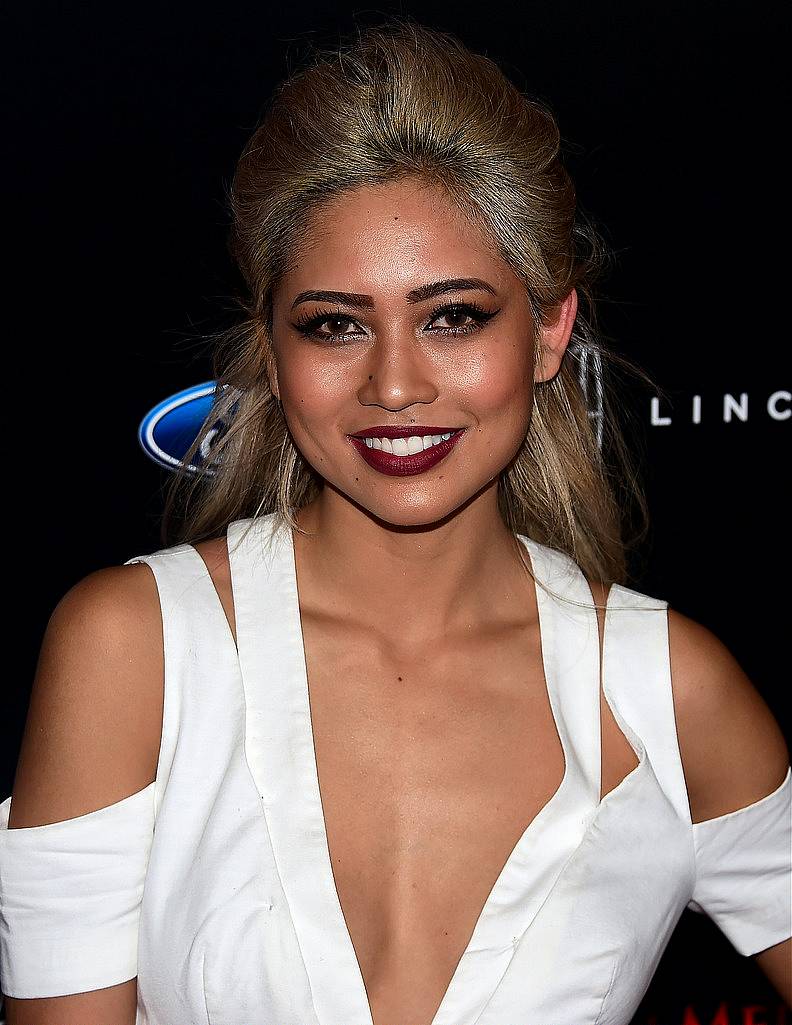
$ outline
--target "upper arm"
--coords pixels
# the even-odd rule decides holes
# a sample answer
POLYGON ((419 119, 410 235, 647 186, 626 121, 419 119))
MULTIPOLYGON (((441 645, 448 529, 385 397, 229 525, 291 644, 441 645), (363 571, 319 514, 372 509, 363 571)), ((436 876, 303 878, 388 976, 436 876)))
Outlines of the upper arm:
MULTIPOLYGON (((8 830, 58 823, 102 809, 146 788, 155 778, 161 733, 163 698, 163 654, 161 614, 154 576, 145 564, 104 568, 81 579, 57 604, 45 630, 33 683, 13 787, 8 830)), ((135 1021, 136 979, 85 994, 29 999, 5 998, 9 1025, 88 1025, 135 1021)))
POLYGON ((792 1009, 792 937, 753 956, 756 962, 786 1002, 792 1009))
POLYGON ((154 779, 160 738, 163 696, 163 660, 161 619, 153 574, 144 564, 125 567, 111 567, 91 573, 71 588, 56 606, 45 630, 33 683, 12 793, 10 828, 45 824, 81 815, 110 804, 148 785, 154 779))
POLYGON ((789 752, 781 729, 768 706, 728 648, 707 628, 673 609, 669 609, 669 647, 676 726, 693 823, 699 822, 743 808, 771 793, 783 782, 789 763, 789 752))
MULTIPOLYGON (((669 642, 673 695, 679 745, 690 805, 692 821, 708 831, 719 828, 714 820, 726 815, 722 822, 736 827, 737 819, 729 813, 754 814, 746 809, 777 791, 786 778, 791 758, 785 739, 774 715, 726 646, 707 628, 669 608, 669 642)), ((753 892, 746 875, 742 898, 748 907, 762 908, 770 898, 761 894, 789 892, 789 851, 778 856, 777 846, 784 843, 777 824, 770 826, 774 840, 764 839, 759 858, 768 857, 766 886, 753 892), (779 885, 777 872, 786 876, 786 884, 779 885)), ((792 1005, 792 939, 788 938, 752 955, 781 995, 792 1005)), ((731 854, 735 881, 738 877, 737 859, 749 858, 741 870, 758 872, 748 850, 731 854)), ((774 923, 784 920, 785 908, 770 911, 774 923)), ((752 849, 753 844, 747 839, 738 841, 752 849)), ((738 894, 728 899, 739 905, 738 894)))
POLYGON ((119 985, 86 993, 66 996, 32 999, 5 998, 6 1025, 111 1025, 135 1025, 137 1006, 137 980, 133 979, 119 985))

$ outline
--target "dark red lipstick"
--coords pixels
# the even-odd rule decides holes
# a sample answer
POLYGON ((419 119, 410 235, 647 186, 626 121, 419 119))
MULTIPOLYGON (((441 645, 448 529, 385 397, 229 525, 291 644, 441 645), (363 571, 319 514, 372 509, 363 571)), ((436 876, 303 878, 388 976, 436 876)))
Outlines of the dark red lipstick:
POLYGON ((348 436, 350 441, 367 463, 375 469, 387 475, 398 476, 414 475, 425 471, 437 464, 448 455, 464 432, 465 428, 443 427, 420 425, 411 425, 407 427, 380 426, 364 430, 348 436), (403 438, 414 436, 440 435, 451 432, 451 437, 412 455, 400 456, 388 453, 380 449, 370 448, 365 444, 364 438, 403 438))

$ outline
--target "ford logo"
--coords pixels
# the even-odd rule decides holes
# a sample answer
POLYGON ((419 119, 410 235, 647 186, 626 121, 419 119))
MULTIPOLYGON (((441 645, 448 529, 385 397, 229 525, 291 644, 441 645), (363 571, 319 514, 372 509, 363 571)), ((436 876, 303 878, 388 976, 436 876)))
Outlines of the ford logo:
POLYGON ((212 411, 217 383, 211 381, 190 387, 167 398, 154 407, 142 420, 138 429, 138 440, 145 454, 162 466, 173 471, 180 469, 212 475, 215 471, 212 462, 212 446, 227 429, 227 423, 219 417, 215 422, 192 463, 188 465, 183 464, 185 455, 212 411))

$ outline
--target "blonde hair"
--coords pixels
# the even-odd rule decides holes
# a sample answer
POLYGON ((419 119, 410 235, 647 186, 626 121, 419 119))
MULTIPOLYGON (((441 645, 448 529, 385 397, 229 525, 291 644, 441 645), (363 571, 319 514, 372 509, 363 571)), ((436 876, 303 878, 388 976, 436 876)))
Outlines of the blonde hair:
POLYGON ((299 259, 301 243, 310 235, 310 218, 327 202, 350 190, 412 178, 442 190, 490 239, 525 287, 538 333, 573 287, 578 293, 578 311, 569 344, 557 375, 536 385, 530 426, 522 446, 498 480, 498 507, 506 527, 569 555, 588 576, 604 583, 626 581, 628 545, 642 539, 648 531, 648 511, 618 419, 610 372, 622 367, 653 384, 643 371, 606 348, 596 327, 593 287, 611 257, 588 216, 579 211, 574 184, 561 162, 559 128, 546 105, 521 93, 491 58, 473 53, 456 37, 401 16, 359 30, 332 50, 319 50, 276 88, 259 124, 240 156, 227 197, 232 220, 229 246, 246 284, 240 323, 214 336, 213 370, 216 386, 212 411, 183 461, 185 468, 211 444, 212 466, 204 473, 177 472, 168 491, 161 535, 165 544, 217 536, 234 520, 275 512, 277 522, 298 529, 293 514, 318 494, 323 482, 294 445, 281 408, 270 389, 268 369, 272 367, 272 293, 278 279, 299 259), (594 417, 587 401, 586 377, 594 366, 601 405, 594 417), (638 515, 633 537, 624 539, 628 506, 638 515), (168 526, 180 501, 181 527, 173 537, 168 526))

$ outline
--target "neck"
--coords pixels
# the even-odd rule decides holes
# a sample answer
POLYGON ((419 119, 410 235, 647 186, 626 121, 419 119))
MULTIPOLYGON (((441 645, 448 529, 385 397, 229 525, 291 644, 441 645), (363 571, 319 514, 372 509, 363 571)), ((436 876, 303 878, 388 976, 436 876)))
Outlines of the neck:
POLYGON ((401 641, 418 644, 440 637, 536 616, 534 587, 519 557, 520 543, 504 525, 497 507, 496 483, 448 519, 427 525, 404 527, 385 523, 326 486, 311 504, 298 511, 296 522, 312 536, 294 533, 295 553, 301 597, 323 612, 393 635, 396 630, 401 641))

